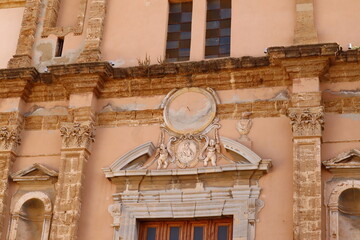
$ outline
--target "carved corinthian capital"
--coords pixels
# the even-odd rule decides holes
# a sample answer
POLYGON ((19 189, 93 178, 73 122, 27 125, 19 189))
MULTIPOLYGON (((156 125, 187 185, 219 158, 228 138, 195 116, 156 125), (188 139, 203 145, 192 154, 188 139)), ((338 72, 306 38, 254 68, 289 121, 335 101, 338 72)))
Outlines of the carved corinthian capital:
POLYGON ((324 122, 323 115, 323 107, 312 107, 308 108, 289 108, 288 115, 291 121, 292 128, 294 137, 311 136, 320 136, 323 129, 324 122))
POLYGON ((20 130, 15 126, 13 127, 7 126, 5 127, 1 127, 0 130, 0 151, 15 151, 16 147, 19 145, 20 145, 21 140, 20 137, 20 130))
POLYGON ((83 123, 64 123, 60 129, 60 131, 62 139, 62 144, 63 148, 87 148, 89 147, 91 142, 94 142, 95 138, 94 129, 93 124, 90 122, 85 122, 83 123))

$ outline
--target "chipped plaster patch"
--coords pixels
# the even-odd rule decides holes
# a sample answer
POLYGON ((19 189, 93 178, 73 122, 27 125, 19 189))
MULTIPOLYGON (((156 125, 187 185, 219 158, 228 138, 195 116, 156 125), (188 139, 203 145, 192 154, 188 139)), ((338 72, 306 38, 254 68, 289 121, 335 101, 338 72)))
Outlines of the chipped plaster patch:
POLYGON ((325 92, 335 95, 339 95, 354 96, 360 96, 360 89, 356 89, 354 90, 342 90, 335 92, 336 91, 327 90, 322 91, 325 92))
POLYGON ((43 107, 35 106, 34 107, 35 109, 31 112, 24 114, 24 116, 43 116, 60 115, 68 115, 68 111, 66 107, 60 106, 56 106, 52 108, 47 109, 43 107))
POLYGON ((350 113, 348 114, 340 114, 341 119, 342 118, 345 118, 357 121, 360 121, 360 114, 354 114, 350 113))
POLYGON ((147 105, 135 103, 129 103, 131 104, 126 104, 119 106, 113 106, 112 104, 108 104, 104 107, 103 108, 100 112, 102 113, 107 112, 119 112, 128 111, 143 110, 147 109, 146 106, 147 105))

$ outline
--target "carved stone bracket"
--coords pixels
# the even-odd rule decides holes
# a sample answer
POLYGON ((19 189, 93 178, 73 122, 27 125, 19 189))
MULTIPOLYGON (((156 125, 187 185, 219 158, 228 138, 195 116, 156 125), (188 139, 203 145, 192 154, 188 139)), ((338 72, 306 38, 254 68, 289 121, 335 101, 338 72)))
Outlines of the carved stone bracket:
POLYGON ((310 108, 290 108, 288 112, 288 117, 290 118, 294 137, 322 136, 321 135, 324 123, 323 114, 324 110, 323 107, 314 107, 310 108))
POLYGON ((0 132, 0 151, 13 151, 15 150, 17 146, 19 146, 21 142, 20 135, 20 131, 18 127, 11 127, 5 126, 7 127, 1 127, 0 132))
POLYGON ((90 122, 86 122, 84 123, 64 123, 60 130, 61 135, 62 139, 62 147, 65 148, 87 148, 90 146, 91 142, 94 142, 95 138, 94 129, 93 124, 90 122))

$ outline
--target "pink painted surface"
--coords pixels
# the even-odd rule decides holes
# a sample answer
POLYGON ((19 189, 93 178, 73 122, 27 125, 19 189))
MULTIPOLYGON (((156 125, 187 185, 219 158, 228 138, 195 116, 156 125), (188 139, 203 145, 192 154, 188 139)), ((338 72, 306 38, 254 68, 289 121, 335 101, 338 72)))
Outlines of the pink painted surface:
POLYGON ((107 210, 109 205, 113 203, 112 194, 116 193, 114 186, 110 181, 106 179, 101 169, 109 166, 124 154, 136 147, 148 141, 157 142, 160 133, 158 124, 151 126, 135 127, 103 128, 98 128, 96 134, 96 141, 92 149, 92 155, 88 162, 85 177, 85 183, 83 189, 82 213, 80 221, 79 236, 79 240, 94 239, 112 239, 113 235, 113 229, 111 226, 113 220, 107 210))
POLYGON ((250 56, 260 56, 264 55, 264 49, 273 46, 284 46, 293 44, 295 21, 295 1, 281 0, 271 1, 271 3, 267 0, 254 0, 250 1, 246 0, 240 0, 238 1, 232 0, 232 28, 231 33, 232 37, 231 42, 231 57, 250 56))
POLYGON ((0 68, 6 68, 8 62, 16 52, 17 42, 18 37, 20 32, 21 24, 24 8, 12 8, 8 9, 0 9, 0 34, 1 38, 0 51, 0 68))
POLYGON ((137 59, 144 60, 146 55, 150 57, 153 64, 157 63, 157 58, 163 58, 164 60, 167 28, 168 10, 168 5, 167 0, 156 0, 128 1, 108 0, 107 16, 105 22, 105 31, 103 39, 102 53, 103 59, 116 61, 118 65, 125 66, 133 66, 138 64, 137 59))
POLYGON ((319 42, 336 42, 340 44, 345 49, 347 49, 348 43, 352 43, 354 47, 355 46, 360 46, 360 27, 358 23, 360 22, 360 17, 359 13, 360 5, 360 1, 356 0, 345 0, 341 1, 335 0, 316 0, 314 4, 314 9, 315 23, 318 33, 319 42))
MULTIPOLYGON (((273 166, 268 174, 264 176, 260 179, 260 186, 262 189, 260 197, 265 202, 265 206, 261 211, 259 217, 260 221, 256 224, 256 240, 269 240, 270 235, 271 239, 284 240, 288 240, 292 238, 292 203, 293 199, 292 190, 292 135, 289 120, 284 116, 279 118, 258 118, 253 120, 253 126, 248 136, 252 141, 252 150, 261 157, 267 159, 272 159, 273 166)), ((221 122, 222 127, 219 134, 232 139, 239 138, 235 126, 236 121, 232 120, 225 120, 221 122)))
POLYGON ((77 18, 81 0, 62 0, 60 6, 60 8, 58 13, 57 26, 60 27, 74 26, 77 22, 77 18))

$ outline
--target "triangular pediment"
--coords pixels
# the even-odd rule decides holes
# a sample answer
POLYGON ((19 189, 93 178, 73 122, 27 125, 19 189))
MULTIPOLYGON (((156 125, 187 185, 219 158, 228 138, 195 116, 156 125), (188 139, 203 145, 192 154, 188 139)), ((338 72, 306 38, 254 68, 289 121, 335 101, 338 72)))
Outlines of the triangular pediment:
POLYGON ((337 157, 324 161, 323 164, 325 167, 327 169, 337 177, 360 177, 360 150, 356 149, 352 149, 352 150, 339 154, 337 157))
POLYGON ((344 167, 359 166, 360 168, 360 150, 354 149, 351 150, 343 153, 334 158, 328 160, 323 162, 326 168, 335 168, 333 167, 339 168, 344 167))
POLYGON ((54 170, 50 169, 43 165, 38 163, 36 163, 25 169, 19 171, 11 175, 11 177, 15 182, 34 181, 44 181, 49 180, 53 178, 57 178, 58 174, 58 172, 54 170))

